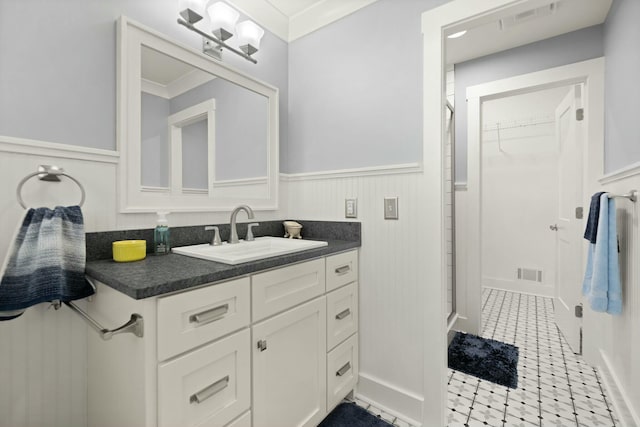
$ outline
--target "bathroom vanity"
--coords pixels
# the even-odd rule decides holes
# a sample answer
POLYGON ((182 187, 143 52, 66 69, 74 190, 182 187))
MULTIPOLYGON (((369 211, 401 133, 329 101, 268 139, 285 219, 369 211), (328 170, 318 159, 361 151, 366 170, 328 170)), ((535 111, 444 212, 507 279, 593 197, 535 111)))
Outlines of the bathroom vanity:
POLYGON ((315 426, 345 397, 354 389, 358 376, 358 242, 329 241, 329 246, 292 255, 233 266, 177 255, 150 257, 141 262, 127 265, 105 261, 87 263, 87 272, 98 280, 97 296, 87 304, 87 312, 101 324, 115 325, 135 312, 144 318, 144 337, 124 333, 104 342, 96 333, 89 336, 89 427, 146 426, 235 426, 315 426))

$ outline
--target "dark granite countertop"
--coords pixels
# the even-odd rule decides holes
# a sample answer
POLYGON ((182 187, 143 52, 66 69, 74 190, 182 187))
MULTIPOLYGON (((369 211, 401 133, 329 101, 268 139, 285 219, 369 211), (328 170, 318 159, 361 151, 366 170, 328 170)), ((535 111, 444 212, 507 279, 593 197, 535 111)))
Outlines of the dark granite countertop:
POLYGON ((112 260, 89 261, 86 266, 86 274, 135 299, 142 299, 182 290, 208 283, 229 279, 289 264, 307 260, 359 247, 361 242, 353 241, 329 240, 327 246, 235 265, 231 265, 174 254, 156 256, 152 254, 143 260, 129 263, 119 263, 112 260))
MULTIPOLYGON (((111 241, 125 239, 144 239, 148 241, 147 250, 150 250, 153 230, 133 230, 93 233, 87 233, 87 255, 86 274, 115 289, 135 299, 141 299, 187 289, 208 283, 226 280, 237 277, 360 247, 360 223, 350 222, 300 221, 303 225, 303 233, 309 240, 321 240, 329 242, 327 246, 235 265, 231 265, 174 254, 156 256, 150 252, 144 260, 128 263, 119 263, 107 258, 111 258, 111 241)), ((176 247, 207 242, 210 236, 202 233, 202 226, 172 228, 172 241, 176 247)), ((256 233, 256 237, 263 235, 282 235, 283 229, 280 221, 270 221, 261 223, 262 232, 256 233)), ((223 240, 227 239, 228 230, 222 224, 221 231, 223 240)), ((240 231, 243 225, 239 224, 240 231)))

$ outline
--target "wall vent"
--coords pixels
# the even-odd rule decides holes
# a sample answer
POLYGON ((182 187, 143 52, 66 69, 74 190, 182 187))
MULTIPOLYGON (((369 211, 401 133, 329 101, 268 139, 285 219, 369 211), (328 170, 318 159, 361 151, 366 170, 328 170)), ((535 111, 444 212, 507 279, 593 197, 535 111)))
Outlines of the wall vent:
POLYGON ((534 269, 526 268, 517 268, 517 278, 520 280, 534 281, 537 282, 542 283, 542 275, 543 271, 534 269))
POLYGON ((557 10, 558 4, 555 2, 544 6, 521 12, 517 14, 500 19, 498 22, 499 29, 503 31, 520 24, 537 18, 540 18, 554 14, 557 10))

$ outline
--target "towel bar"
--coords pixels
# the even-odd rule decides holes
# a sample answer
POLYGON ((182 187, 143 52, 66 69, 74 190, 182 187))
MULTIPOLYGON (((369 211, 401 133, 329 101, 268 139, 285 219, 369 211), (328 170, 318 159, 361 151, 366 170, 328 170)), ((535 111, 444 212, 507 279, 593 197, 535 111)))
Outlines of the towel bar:
POLYGON ((103 340, 110 340, 114 335, 124 333, 132 333, 138 337, 143 337, 144 333, 144 321, 142 316, 136 313, 132 314, 130 320, 120 327, 110 330, 105 328, 87 314, 87 313, 72 302, 65 302, 63 303, 86 320, 93 329, 98 332, 98 333, 103 340))
POLYGON ((610 193, 609 196, 611 198, 626 198, 630 200, 631 202, 635 203, 637 200, 637 190, 631 190, 629 193, 620 195, 610 193))
MULTIPOLYGON (((132 314, 128 322, 117 328, 109 330, 105 328, 91 317, 83 310, 74 303, 70 301, 63 303, 77 314, 86 320, 93 329, 98 332, 98 333, 103 340, 110 340, 114 335, 124 333, 131 333, 138 337, 143 337, 144 333, 144 321, 142 316, 136 313, 132 314)), ((96 292, 97 288, 92 278, 88 276, 85 277, 87 281, 96 292)), ((55 301, 51 303, 57 311, 61 305, 60 301, 55 301)))

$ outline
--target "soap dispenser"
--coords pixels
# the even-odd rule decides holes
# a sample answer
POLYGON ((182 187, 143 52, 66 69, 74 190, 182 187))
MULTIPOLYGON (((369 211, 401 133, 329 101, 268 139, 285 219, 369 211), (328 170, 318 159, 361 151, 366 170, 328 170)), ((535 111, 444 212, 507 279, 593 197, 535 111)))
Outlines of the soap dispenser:
POLYGON ((170 251, 170 232, 166 215, 170 212, 157 212, 158 217, 157 224, 154 231, 154 251, 156 255, 167 255, 170 251))

